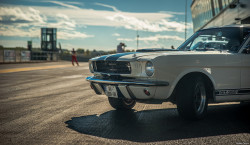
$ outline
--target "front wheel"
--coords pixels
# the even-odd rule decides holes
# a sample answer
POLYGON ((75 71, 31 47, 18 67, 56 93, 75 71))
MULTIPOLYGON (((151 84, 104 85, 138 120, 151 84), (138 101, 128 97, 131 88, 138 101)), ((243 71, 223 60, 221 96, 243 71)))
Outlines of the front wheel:
POLYGON ((184 80, 178 89, 177 94, 177 107, 179 115, 187 119, 195 120, 204 118, 207 112, 208 101, 207 100, 207 94, 206 90, 205 85, 202 79, 198 77, 199 78, 191 78, 184 80))
POLYGON ((112 107, 119 110, 122 109, 131 109, 135 106, 136 102, 135 100, 123 98, 116 98, 108 97, 109 102, 112 107))

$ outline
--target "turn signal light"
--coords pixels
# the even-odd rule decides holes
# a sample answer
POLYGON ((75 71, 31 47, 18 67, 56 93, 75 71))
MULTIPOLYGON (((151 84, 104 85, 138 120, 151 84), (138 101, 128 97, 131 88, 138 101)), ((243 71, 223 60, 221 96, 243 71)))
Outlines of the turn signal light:
POLYGON ((148 96, 150 96, 150 92, 146 89, 144 89, 144 93, 148 96))

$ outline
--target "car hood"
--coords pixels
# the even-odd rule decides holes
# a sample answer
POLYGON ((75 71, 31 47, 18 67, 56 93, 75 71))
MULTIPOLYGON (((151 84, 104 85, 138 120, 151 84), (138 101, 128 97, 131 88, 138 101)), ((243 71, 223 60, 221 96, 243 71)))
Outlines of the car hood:
POLYGON ((138 52, 120 53, 115 54, 100 56, 101 57, 97 57, 90 59, 93 61, 129 61, 146 60, 150 60, 160 56, 172 56, 177 55, 175 56, 184 55, 191 55, 189 56, 202 55, 219 54, 232 54, 230 53, 225 51, 219 52, 221 51, 201 51, 203 52, 197 51, 165 51, 159 52, 159 51, 157 52, 138 52))

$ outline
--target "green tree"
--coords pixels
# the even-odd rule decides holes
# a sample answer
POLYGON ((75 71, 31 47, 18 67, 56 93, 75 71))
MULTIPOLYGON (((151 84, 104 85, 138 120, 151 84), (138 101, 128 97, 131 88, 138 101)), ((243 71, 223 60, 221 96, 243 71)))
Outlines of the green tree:
POLYGON ((110 54, 115 54, 116 52, 116 50, 112 50, 112 51, 107 52, 110 54))
POLYGON ((85 50, 81 48, 78 48, 77 51, 78 54, 84 54, 85 50))
POLYGON ((88 48, 85 53, 87 57, 88 56, 90 55, 90 52, 88 48))

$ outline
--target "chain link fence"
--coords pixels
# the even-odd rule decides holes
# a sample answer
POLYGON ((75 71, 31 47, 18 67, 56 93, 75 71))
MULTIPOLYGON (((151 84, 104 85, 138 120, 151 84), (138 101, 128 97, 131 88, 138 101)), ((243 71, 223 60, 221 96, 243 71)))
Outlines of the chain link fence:
POLYGON ((35 52, 23 50, 0 50, 0 63, 10 63, 27 62, 39 62, 52 61, 56 61, 60 60, 60 54, 57 52, 49 52, 47 51, 35 52))

